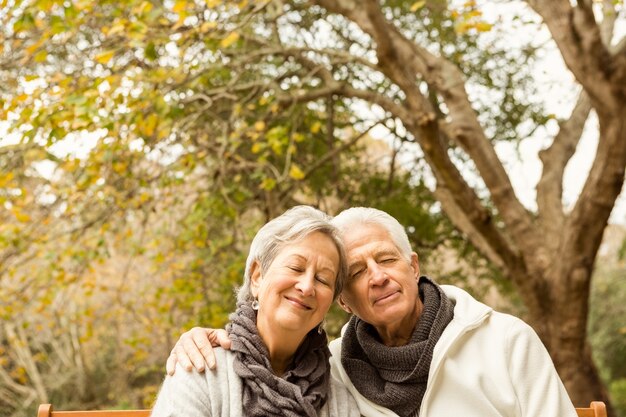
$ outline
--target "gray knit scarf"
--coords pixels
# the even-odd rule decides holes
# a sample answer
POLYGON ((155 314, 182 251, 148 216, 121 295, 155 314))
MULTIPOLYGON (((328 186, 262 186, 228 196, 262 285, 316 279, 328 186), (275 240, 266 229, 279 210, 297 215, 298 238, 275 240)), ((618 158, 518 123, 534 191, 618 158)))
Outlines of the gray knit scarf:
POLYGON ((423 310, 409 343, 403 346, 389 347, 383 344, 374 327, 355 316, 351 318, 342 340, 341 362, 352 382, 359 392, 371 401, 392 410, 401 417, 408 417, 418 415, 424 393, 426 389, 433 350, 441 335, 453 316, 454 305, 438 285, 426 277, 421 277, 418 285, 420 298, 424 305, 423 310))
POLYGON ((281 378, 273 373, 269 358, 269 353, 258 332, 256 324, 256 313, 249 303, 240 303, 236 311, 229 316, 230 322, 228 330, 232 342, 231 349, 235 354, 234 371, 242 378, 243 388, 243 409, 246 416, 262 417, 266 416, 315 417, 325 403, 328 395, 330 372, 329 360, 330 354, 327 345, 326 333, 319 334, 316 327, 309 332, 295 353, 292 366, 281 378))

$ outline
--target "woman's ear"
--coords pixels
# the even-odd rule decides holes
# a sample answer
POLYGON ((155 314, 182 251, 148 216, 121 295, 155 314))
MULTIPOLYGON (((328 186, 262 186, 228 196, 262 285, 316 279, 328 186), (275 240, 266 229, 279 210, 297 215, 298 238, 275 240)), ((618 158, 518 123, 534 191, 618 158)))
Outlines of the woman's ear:
POLYGON ((251 279, 250 288, 251 294, 256 298, 258 295, 259 288, 262 277, 261 274, 261 269, 259 261, 255 260, 252 264, 250 270, 250 281, 251 279))
POLYGON ((352 314, 352 310, 350 308, 345 302, 342 296, 343 295, 340 295, 337 300, 338 303, 341 308, 345 311, 350 314, 352 314))

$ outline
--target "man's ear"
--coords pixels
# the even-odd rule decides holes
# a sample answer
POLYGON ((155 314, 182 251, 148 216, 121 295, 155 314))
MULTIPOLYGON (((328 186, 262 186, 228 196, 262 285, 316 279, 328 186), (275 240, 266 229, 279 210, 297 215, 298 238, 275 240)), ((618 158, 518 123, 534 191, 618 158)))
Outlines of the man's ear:
POLYGON ((411 259, 410 261, 411 265, 415 272, 415 277, 418 278, 419 278, 420 274, 419 262, 417 253, 413 252, 411 254, 411 259))
POLYGON ((342 295, 340 295, 337 300, 338 303, 341 308, 345 311, 350 314, 352 314, 352 310, 350 308, 345 302, 343 299, 342 295))
POLYGON ((259 288, 262 277, 261 274, 261 267, 259 261, 255 260, 252 264, 250 270, 250 290, 252 295, 256 298, 258 295, 259 288))

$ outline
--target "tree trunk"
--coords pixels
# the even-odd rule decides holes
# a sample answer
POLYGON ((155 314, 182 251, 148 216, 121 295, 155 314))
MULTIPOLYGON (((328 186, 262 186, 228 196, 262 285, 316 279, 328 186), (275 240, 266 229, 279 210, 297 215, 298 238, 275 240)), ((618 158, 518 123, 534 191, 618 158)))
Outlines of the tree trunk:
POLYGON ((529 307, 528 322, 537 332, 551 356, 558 372, 575 406, 580 407, 587 406, 592 401, 603 400, 612 415, 612 411, 607 391, 592 360, 590 347, 587 341, 588 296, 591 279, 591 269, 571 266, 574 262, 569 258, 559 257, 551 267, 552 271, 566 269, 566 273, 561 276, 551 276, 549 271, 545 271, 544 275, 534 272, 527 275, 512 277, 516 283, 526 280, 522 295, 523 299, 532 298, 532 302, 525 302, 529 307), (533 285, 527 285, 530 280, 533 285))

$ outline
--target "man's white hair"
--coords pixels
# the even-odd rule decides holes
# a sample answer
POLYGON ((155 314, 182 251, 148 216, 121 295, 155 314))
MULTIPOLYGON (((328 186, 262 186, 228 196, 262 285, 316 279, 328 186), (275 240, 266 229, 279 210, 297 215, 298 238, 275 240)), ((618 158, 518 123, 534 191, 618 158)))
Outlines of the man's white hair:
POLYGON ((389 234, 392 240, 403 256, 410 262, 411 260, 412 249, 405 229, 394 217, 383 211, 378 209, 365 207, 353 207, 343 211, 333 218, 331 222, 343 233, 362 225, 377 225, 385 229, 389 234))

